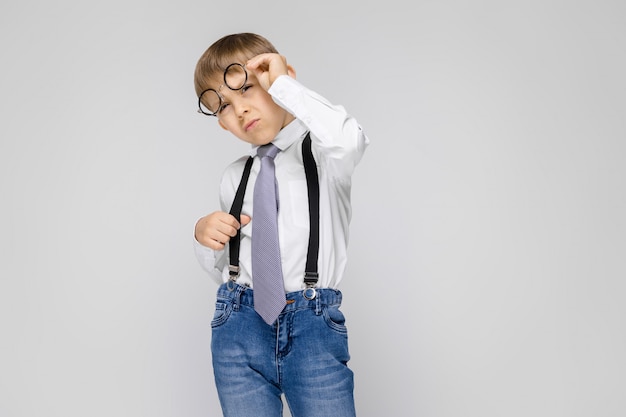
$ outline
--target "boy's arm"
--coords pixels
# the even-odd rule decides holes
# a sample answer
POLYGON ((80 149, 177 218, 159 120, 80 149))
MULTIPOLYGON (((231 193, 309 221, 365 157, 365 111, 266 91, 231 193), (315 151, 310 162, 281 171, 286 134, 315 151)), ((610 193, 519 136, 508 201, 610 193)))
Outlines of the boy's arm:
POLYGON ((317 93, 307 88, 293 78, 286 76, 281 76, 276 79, 269 90, 275 102, 288 111, 308 127, 311 132, 317 150, 323 154, 334 174, 340 176, 350 176, 361 159, 369 143, 369 140, 354 117, 347 113, 343 106, 333 104, 317 93))
POLYGON ((261 54, 247 61, 246 67, 255 74, 261 85, 273 97, 274 101, 289 112, 306 125, 311 132, 317 150, 325 155, 333 175, 350 176, 361 158, 369 142, 356 120, 346 112, 342 106, 332 104, 322 96, 306 88, 295 80, 295 70, 288 63, 284 56, 277 54, 261 54))
POLYGON ((221 284, 222 282, 222 270, 226 262, 226 258, 224 255, 224 251, 215 251, 203 245, 194 238, 193 242, 194 250, 197 259, 201 266, 216 283, 221 284))

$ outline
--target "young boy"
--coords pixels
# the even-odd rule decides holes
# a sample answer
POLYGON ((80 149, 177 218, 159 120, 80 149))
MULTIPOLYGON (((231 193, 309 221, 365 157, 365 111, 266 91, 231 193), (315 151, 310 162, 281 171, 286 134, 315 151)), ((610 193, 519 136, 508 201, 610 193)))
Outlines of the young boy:
POLYGON ((296 81, 294 69, 266 38, 250 33, 226 35, 209 47, 197 63, 194 79, 200 112, 215 117, 220 126, 251 146, 250 154, 230 164, 224 172, 220 187, 221 209, 199 219, 195 227, 195 250, 201 265, 220 284, 212 326, 211 349, 216 386, 224 416, 282 417, 282 393, 294 417, 354 417, 353 375, 347 364, 349 358, 345 320, 340 309, 342 295, 338 288, 345 269, 351 206, 350 202, 351 176, 369 142, 358 123, 340 106, 334 105, 296 81), (261 200, 268 195, 271 208, 261 208, 261 200), (267 271, 274 257, 279 262, 273 271, 267 271))

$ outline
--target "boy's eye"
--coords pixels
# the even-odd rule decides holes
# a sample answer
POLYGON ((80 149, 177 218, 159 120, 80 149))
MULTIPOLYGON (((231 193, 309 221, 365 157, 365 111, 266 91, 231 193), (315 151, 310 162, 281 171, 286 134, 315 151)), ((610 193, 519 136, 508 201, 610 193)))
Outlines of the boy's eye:
MULTIPOLYGON (((225 111, 230 107, 230 103, 224 102, 222 102, 222 104, 216 113, 221 114, 225 111)), ((238 90, 237 91, 242 95, 251 88, 254 87, 252 86, 254 85, 246 84, 238 90)))
POLYGON ((229 103, 223 103, 218 110, 218 112, 216 113, 221 114, 229 105, 229 103))

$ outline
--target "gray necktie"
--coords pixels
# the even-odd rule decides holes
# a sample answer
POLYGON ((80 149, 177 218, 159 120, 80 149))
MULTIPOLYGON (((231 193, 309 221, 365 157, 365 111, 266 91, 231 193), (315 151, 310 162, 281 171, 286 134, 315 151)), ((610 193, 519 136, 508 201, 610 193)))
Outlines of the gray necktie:
POLYGON ((272 325, 286 304, 277 226, 278 197, 275 176, 274 158, 279 151, 277 147, 270 143, 259 148, 257 152, 261 159, 261 168, 255 183, 253 202, 252 241, 251 245, 252 257, 252 269, 254 292, 254 308, 267 324, 272 325))

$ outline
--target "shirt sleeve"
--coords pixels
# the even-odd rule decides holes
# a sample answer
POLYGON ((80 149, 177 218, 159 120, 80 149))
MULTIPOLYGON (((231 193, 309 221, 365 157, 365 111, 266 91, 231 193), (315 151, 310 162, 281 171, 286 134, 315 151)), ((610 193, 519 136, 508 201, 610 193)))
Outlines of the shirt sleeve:
POLYGON ((209 275, 213 280, 219 284, 223 282, 222 276, 225 262, 224 251, 215 251, 201 244, 194 237, 193 244, 196 257, 201 266, 209 275))
POLYGON ((356 120, 340 105, 334 105, 317 93, 305 87, 293 78, 285 74, 276 79, 268 91, 276 103, 288 111, 305 124, 312 134, 312 139, 317 150, 322 153, 328 164, 327 169, 331 169, 334 175, 342 177, 350 177, 361 159, 368 144, 369 140, 356 120))

